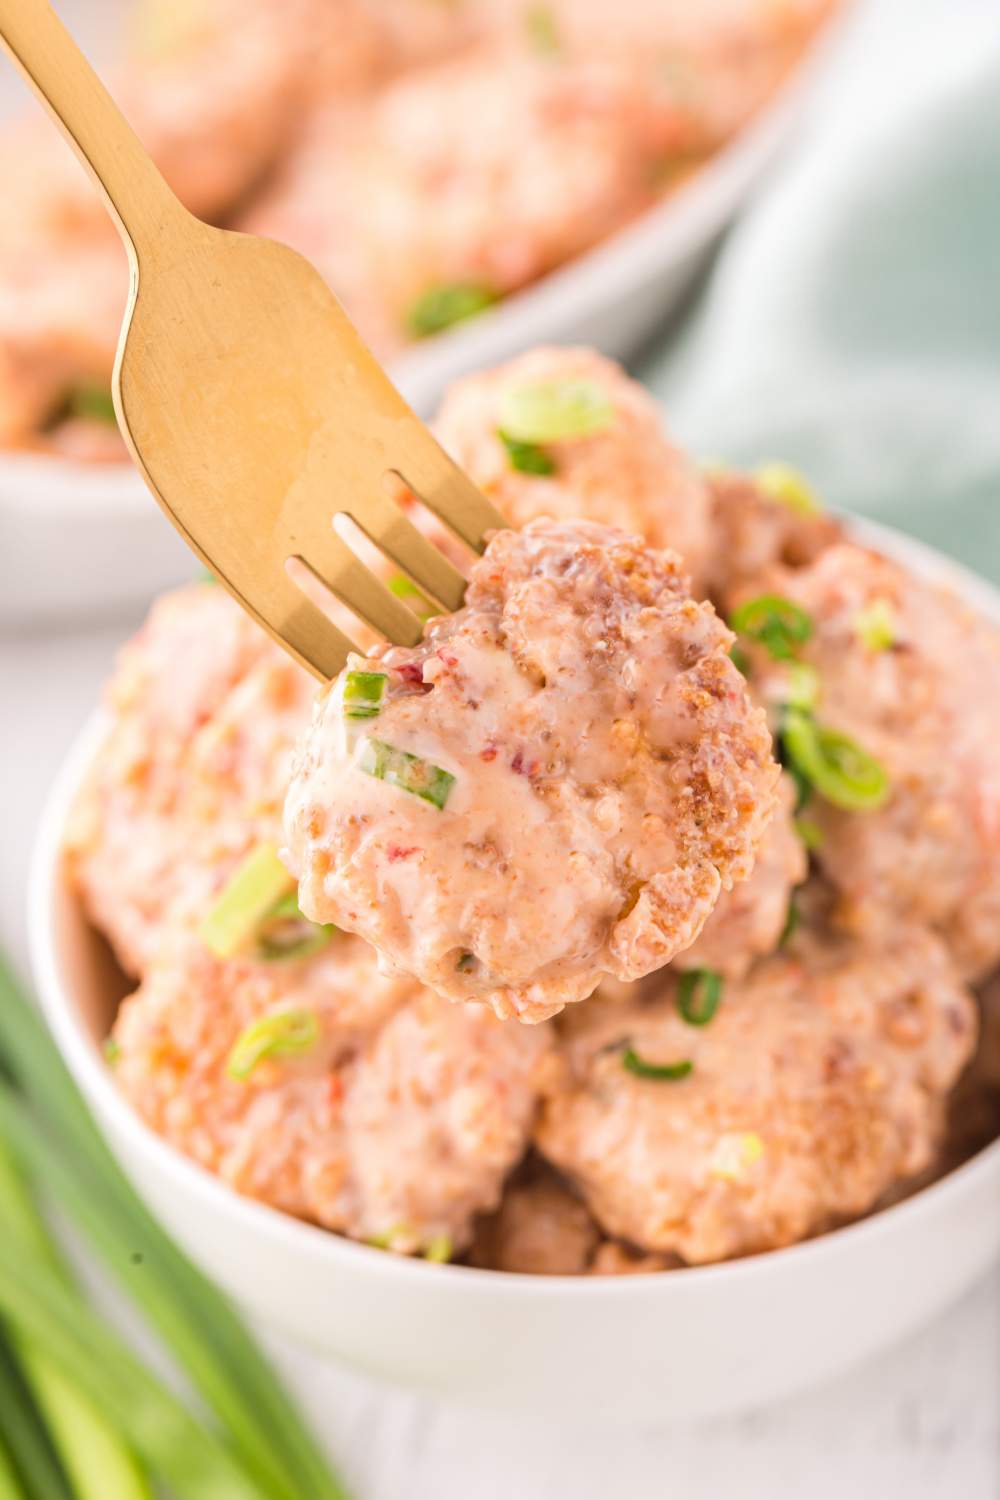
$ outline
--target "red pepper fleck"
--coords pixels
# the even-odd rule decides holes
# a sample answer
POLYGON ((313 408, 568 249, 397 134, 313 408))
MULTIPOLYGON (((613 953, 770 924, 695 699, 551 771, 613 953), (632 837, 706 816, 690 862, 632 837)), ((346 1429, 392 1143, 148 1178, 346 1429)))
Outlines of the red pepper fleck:
POLYGON ((419 846, 403 847, 392 843, 387 850, 387 856, 390 862, 396 862, 407 859, 414 854, 420 852, 419 846))
POLYGON ((344 1087, 342 1079, 339 1074, 332 1074, 328 1081, 328 1103, 331 1109, 335 1111, 339 1109, 343 1101, 344 1095, 344 1087))
POLYGON ((511 767, 514 772, 518 774, 524 774, 523 754, 521 750, 518 750, 513 757, 511 763, 511 767))
POLYGON ((458 666, 458 657, 452 653, 440 648, 436 654, 440 660, 450 667, 454 667, 458 666))
POLYGON ((401 678, 408 683, 422 687, 426 686, 423 680, 423 670, 421 664, 413 662, 414 663, 401 663, 394 669, 401 678))
POLYGON ((480 752, 480 759, 486 762, 491 762, 496 759, 497 753, 496 747, 492 746, 488 746, 480 752))

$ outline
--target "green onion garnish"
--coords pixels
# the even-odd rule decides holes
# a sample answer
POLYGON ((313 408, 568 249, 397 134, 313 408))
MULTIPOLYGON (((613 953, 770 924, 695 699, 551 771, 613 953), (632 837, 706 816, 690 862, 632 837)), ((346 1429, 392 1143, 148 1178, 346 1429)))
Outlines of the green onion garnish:
POLYGON ((452 1239, 446 1232, 432 1238, 428 1243, 424 1251, 424 1259, 431 1263, 444 1264, 451 1260, 454 1250, 452 1239))
POLYGON ((781 595, 765 594, 747 601, 734 611, 729 621, 731 628, 739 634, 760 642, 775 659, 788 659, 794 656, 796 648, 811 638, 813 627, 811 618, 799 605, 781 595))
POLYGON ((890 601, 883 597, 878 597, 855 615, 853 623, 856 635, 863 645, 872 652, 880 652, 889 649, 895 644, 897 637, 897 625, 895 612, 890 601))
POLYGON ((422 591, 403 574, 397 574, 388 580, 388 588, 394 595, 404 601, 420 619, 425 621, 431 618, 438 612, 435 606, 422 591))
POLYGON ((688 1076, 693 1071, 693 1062, 687 1059, 667 1064, 653 1064, 645 1061, 636 1053, 632 1047, 628 1045, 622 1056, 622 1064, 625 1069, 636 1076, 644 1079, 658 1081, 678 1081, 688 1076))
POLYGON ((382 673, 359 671, 348 671, 345 678, 343 692, 343 710, 345 718, 356 719, 364 719, 377 716, 380 711, 387 681, 387 675, 382 673))
POLYGON ((524 20, 530 43, 535 51, 544 55, 553 55, 559 51, 559 39, 555 16, 550 6, 545 4, 532 4, 527 7, 524 14, 524 20))
POLYGON ((413 337, 420 338, 432 336, 482 312, 497 301, 497 295, 489 287, 473 283, 455 283, 431 287, 417 298, 406 315, 406 326, 413 337))
POLYGON ((820 684, 819 675, 815 668, 807 663, 799 662, 791 662, 788 667, 787 684, 786 707, 808 711, 814 708, 819 698, 820 684))
POLYGON ((782 730, 782 741, 790 762, 829 803, 845 811, 874 811, 884 804, 890 792, 889 778, 882 765, 849 737, 819 724, 809 715, 797 710, 787 712, 782 730))
POLYGON ((252 952, 253 957, 265 962, 288 961, 300 961, 321 951, 327 946, 337 931, 333 924, 317 924, 306 918, 300 909, 296 892, 289 892, 272 909, 258 928, 252 952))
POLYGON ((234 873, 199 928, 199 936, 206 947, 217 958, 228 959, 250 947, 261 925, 271 914, 276 906, 295 886, 295 881, 279 859, 276 847, 270 843, 261 843, 248 855, 234 873))
POLYGON ((750 670, 750 661, 745 651, 736 643, 730 651, 730 658, 737 670, 746 678, 750 670))
POLYGON ((604 389, 592 380, 559 379, 541 382, 523 382, 509 385, 502 391, 499 407, 499 428, 511 439, 521 443, 543 444, 593 435, 614 425, 616 421, 616 410, 604 389))
POLYGON ((677 1006, 682 1017, 689 1025, 700 1026, 707 1024, 713 1019, 721 999, 723 986, 722 976, 716 972, 705 968, 699 968, 682 974, 678 987, 677 1006))
POLYGON ((814 852, 820 849, 824 842, 824 836, 820 827, 811 820, 799 817, 794 820, 795 831, 808 852, 814 852))
POLYGON ((227 1072, 230 1077, 242 1081, 249 1078, 259 1063, 265 1059, 298 1055, 310 1051, 319 1039, 319 1024, 315 1012, 304 1009, 290 1009, 263 1016, 246 1028, 231 1050, 227 1063, 227 1072))
POLYGON ((797 930, 801 920, 798 905, 793 895, 789 900, 786 918, 777 945, 779 950, 785 948, 797 930))
POLYGON ((120 1045, 114 1037, 109 1036, 105 1040, 102 1047, 103 1056, 109 1067, 114 1067, 120 1059, 121 1051, 120 1045))
POLYGON ((110 388, 97 383, 85 382, 72 388, 67 399, 67 412, 70 417, 101 422, 115 425, 117 421, 113 400, 110 388))
POLYGON ((771 499, 802 515, 812 516, 822 513, 822 507, 815 493, 800 473, 792 467, 783 463, 774 462, 765 464, 755 470, 753 477, 758 488, 771 499))
POLYGON ((496 433, 506 449, 512 468, 520 472, 540 476, 549 476, 555 472, 556 465, 552 457, 539 444, 518 440, 501 428, 496 433))
POLYGON ((363 772, 429 802, 440 810, 444 808, 455 781, 452 774, 412 754, 376 739, 368 739, 363 742, 359 765, 363 772))

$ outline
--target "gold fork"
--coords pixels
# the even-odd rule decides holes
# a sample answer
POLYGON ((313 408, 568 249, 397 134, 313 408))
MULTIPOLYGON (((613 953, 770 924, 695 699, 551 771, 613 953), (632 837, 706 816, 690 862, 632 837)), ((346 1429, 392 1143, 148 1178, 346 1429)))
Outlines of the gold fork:
POLYGON ((337 674, 354 643, 295 584, 285 564, 296 558, 366 625, 397 644, 415 644, 423 628, 415 614, 366 568, 334 528, 334 516, 346 515, 445 611, 461 606, 466 581, 390 499, 388 475, 402 481, 456 534, 477 551, 504 520, 446 454, 389 381, 319 274, 303 257, 279 243, 213 228, 186 212, 46 0, 0 0, 0 39, 98 182, 125 243, 130 265, 130 289, 113 377, 114 409, 133 459, 159 504, 195 551, 240 602, 300 663, 325 680, 337 674))

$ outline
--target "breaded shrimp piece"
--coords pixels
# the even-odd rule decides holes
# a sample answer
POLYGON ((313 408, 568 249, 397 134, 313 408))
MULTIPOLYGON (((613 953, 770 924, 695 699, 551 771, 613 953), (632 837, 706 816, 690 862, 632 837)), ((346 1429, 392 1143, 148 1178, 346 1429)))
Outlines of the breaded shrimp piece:
POLYGON ((762 840, 751 876, 722 893, 700 936, 674 960, 676 967, 686 970, 703 968, 734 978, 743 978, 755 960, 774 951, 787 925, 793 889, 805 880, 808 872, 808 856, 794 823, 795 789, 790 777, 781 776, 777 811, 762 840))
POLYGON ((277 835, 292 743, 308 719, 314 684, 219 587, 199 583, 164 596, 154 606, 144 627, 123 649, 104 698, 111 723, 74 809, 66 847, 70 870, 92 919, 108 936, 124 969, 138 975, 151 957, 167 918, 179 907, 202 908, 236 862, 259 838, 277 835))
POLYGON ((603 1229, 638 1246, 700 1263, 784 1246, 868 1211, 888 1188, 928 1166, 941 1141, 947 1095, 976 1045, 976 1008, 941 943, 928 932, 912 928, 877 949, 800 938, 790 951, 762 962, 743 982, 727 981, 720 1007, 708 1025, 688 1025, 680 1014, 674 980, 628 1006, 591 1004, 568 1013, 560 1024, 565 1072, 543 1104, 535 1144, 577 1186, 603 1229), (675 1077, 642 1076, 633 1070, 672 1065, 675 1077))
POLYGON ((537 1022, 591 993, 604 973, 636 979, 667 962, 698 936, 722 889, 747 876, 774 810, 778 775, 766 723, 727 654, 732 637, 711 608, 691 600, 678 559, 595 523, 534 522, 521 532, 500 531, 473 568, 463 610, 430 622, 421 645, 358 657, 319 703, 289 787, 285 821, 288 856, 307 916, 359 932, 392 962, 452 999, 490 1004, 499 1016, 537 1022))
MULTIPOLYGON (((786 598, 808 615, 813 632, 797 651, 801 662, 816 673, 815 721, 851 739, 880 765, 888 785, 881 805, 854 811, 835 806, 817 788, 804 811, 817 830, 816 859, 840 898, 833 920, 858 936, 892 933, 902 921, 931 926, 940 932, 964 975, 978 979, 1000 961, 1000 772, 996 748, 1000 724, 1000 633, 958 597, 911 575, 901 566, 853 544, 826 549, 808 569, 771 571, 745 588, 743 597, 773 594, 786 598)), ((789 697, 789 664, 772 660, 765 649, 748 645, 754 690, 775 709, 789 697)))
POLYGON ((712 469, 705 475, 710 497, 710 563, 706 573, 707 592, 718 603, 726 608, 747 583, 778 563, 792 569, 809 565, 824 549, 845 538, 841 524, 823 511, 800 476, 782 465, 769 465, 760 472, 760 477, 728 469, 712 469), (766 483, 768 473, 776 474, 778 482, 770 489, 766 483))
POLYGON ((708 489, 697 469, 665 433, 660 409, 650 395, 615 363, 584 348, 542 348, 529 352, 493 370, 464 377, 450 388, 435 422, 436 433, 450 453, 515 528, 544 517, 564 521, 580 517, 642 536, 652 548, 668 548, 680 554, 696 586, 708 568, 712 517, 708 489), (591 400, 605 402, 603 417, 592 430, 540 445, 544 474, 519 469, 504 437, 504 408, 525 391, 582 388, 588 390, 591 400))
POLYGON ((404 1252, 461 1247, 469 1240, 474 1215, 494 1208, 505 1176, 524 1150, 536 1103, 534 1077, 551 1042, 545 1030, 503 1026, 487 1013, 455 1008, 402 977, 379 974, 372 951, 355 938, 337 933, 321 953, 300 961, 270 962, 213 959, 195 936, 181 928, 164 943, 137 993, 124 1003, 114 1029, 115 1069, 120 1087, 147 1125, 239 1192, 328 1228, 404 1252), (282 1030, 297 1039, 283 1050, 259 1041, 282 1030))

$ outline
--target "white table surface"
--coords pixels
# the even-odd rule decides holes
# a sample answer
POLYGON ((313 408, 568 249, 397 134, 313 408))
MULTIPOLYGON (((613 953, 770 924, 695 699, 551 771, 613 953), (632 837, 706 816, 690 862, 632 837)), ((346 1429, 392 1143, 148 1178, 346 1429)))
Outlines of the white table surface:
MULTIPOLYGON (((591 1420, 577 1430, 540 1431, 374 1386, 346 1372, 320 1368, 312 1357, 272 1339, 271 1346, 361 1500, 624 1500, 776 1500, 1000 1500, 1000 1275, 998 1270, 951 1311, 913 1339, 837 1383, 739 1418, 630 1434, 605 1433, 591 1420)), ((115 645, 131 628, 127 621, 75 633, 0 637, 0 943, 26 971, 24 904, 30 845, 46 788, 67 746, 95 698, 115 645)), ((67 0, 59 8, 91 34, 105 30, 116 0, 67 0)), ((0 76, 0 116, 18 96, 0 76)))

